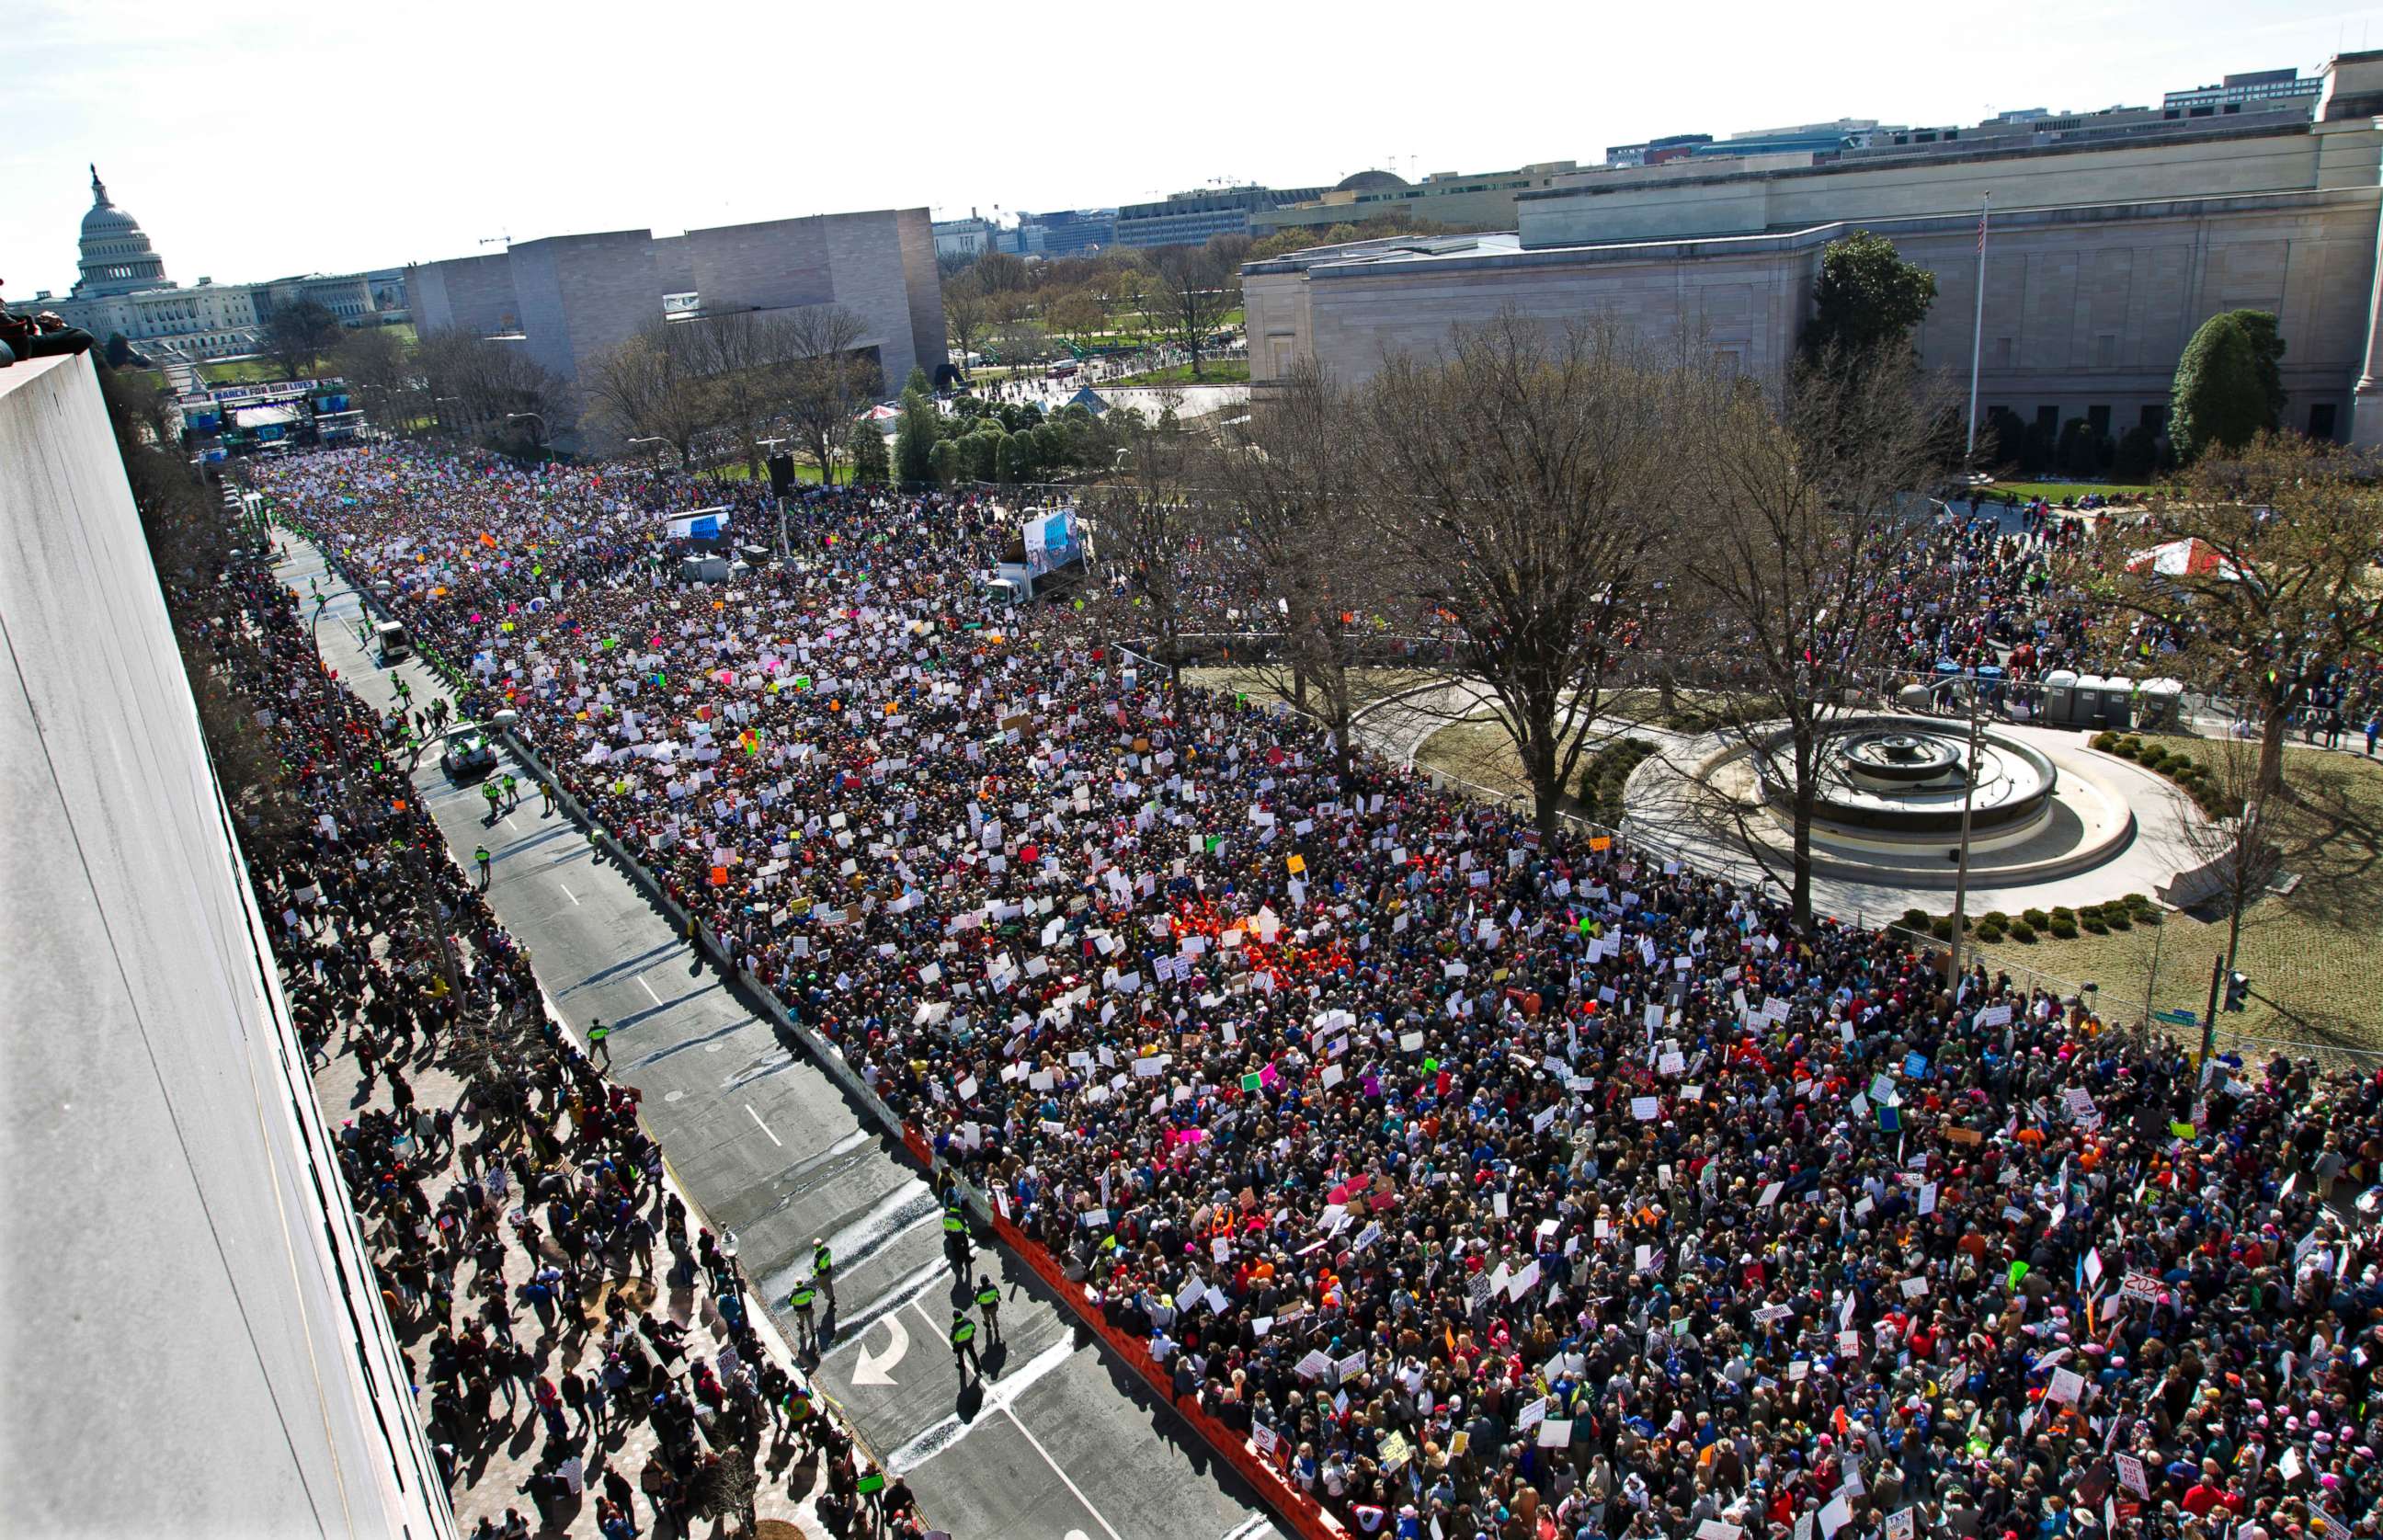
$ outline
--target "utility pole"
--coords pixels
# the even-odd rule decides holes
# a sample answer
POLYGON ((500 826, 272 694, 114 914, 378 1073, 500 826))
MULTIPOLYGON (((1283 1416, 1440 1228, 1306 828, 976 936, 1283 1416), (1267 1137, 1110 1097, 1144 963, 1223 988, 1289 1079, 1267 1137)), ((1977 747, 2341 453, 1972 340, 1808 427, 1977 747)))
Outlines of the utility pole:
POLYGON ((1965 446, 1965 472, 1973 470, 1977 421, 1977 404, 1982 337, 1982 313, 1985 290, 1985 265, 1991 193, 1987 192, 1982 201, 1981 219, 1978 229, 1977 290, 1973 317, 1973 345, 1969 400, 1967 440, 1965 446))
POLYGON ((2227 972, 2227 958, 2221 955, 2214 959, 2206 1009, 2204 1018, 2201 1057, 2202 1065, 2205 1067, 2214 1054, 2215 1040, 2215 1020, 2219 1005, 2220 990, 2227 972))
POLYGON ((1961 973, 1961 959, 1972 832, 1973 795, 1977 780, 1980 740, 1980 697, 1974 678, 1969 681, 1969 722, 1955 895, 1948 957, 1947 988, 1957 990, 1961 973))

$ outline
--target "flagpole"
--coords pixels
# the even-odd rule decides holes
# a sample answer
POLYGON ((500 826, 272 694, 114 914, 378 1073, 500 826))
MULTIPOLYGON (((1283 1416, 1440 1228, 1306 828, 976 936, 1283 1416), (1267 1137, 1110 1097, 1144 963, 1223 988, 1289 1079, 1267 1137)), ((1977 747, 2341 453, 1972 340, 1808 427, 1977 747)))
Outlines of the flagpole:
POLYGON ((1982 197, 1979 229, 1977 287, 1973 323, 1972 365, 1970 374, 1965 465, 1974 458, 1977 424, 1977 403, 1982 337, 1982 314, 1985 288, 1985 262, 1991 192, 1982 197))

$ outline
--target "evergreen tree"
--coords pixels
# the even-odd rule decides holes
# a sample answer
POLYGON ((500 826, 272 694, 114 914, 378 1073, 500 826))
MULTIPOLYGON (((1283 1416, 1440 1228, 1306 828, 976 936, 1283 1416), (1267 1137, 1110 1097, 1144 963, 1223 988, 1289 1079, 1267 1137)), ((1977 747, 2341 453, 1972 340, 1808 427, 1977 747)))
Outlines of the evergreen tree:
POLYGON ((1864 356, 1882 347, 1906 348, 1937 295, 1934 273, 1902 259, 1887 238, 1859 229, 1825 247, 1814 292, 1814 313, 1798 339, 1808 356, 1818 357, 1833 350, 1849 359, 1864 356))
POLYGON ((2171 442, 2179 462, 2189 463, 2211 449, 2241 450, 2261 432, 2276 430, 2285 400, 2278 366, 2286 348, 2273 313, 2237 309, 2214 315, 2198 329, 2180 356, 2173 382, 2170 421, 2171 442))
POLYGON ((912 388, 904 392, 894 450, 894 469, 903 486, 925 484, 932 473, 931 457, 939 437, 940 425, 935 407, 929 395, 912 388))
POLYGON ((847 450, 852 469, 852 485, 883 485, 891 479, 891 463, 883 436, 871 422, 862 418, 852 425, 847 450))

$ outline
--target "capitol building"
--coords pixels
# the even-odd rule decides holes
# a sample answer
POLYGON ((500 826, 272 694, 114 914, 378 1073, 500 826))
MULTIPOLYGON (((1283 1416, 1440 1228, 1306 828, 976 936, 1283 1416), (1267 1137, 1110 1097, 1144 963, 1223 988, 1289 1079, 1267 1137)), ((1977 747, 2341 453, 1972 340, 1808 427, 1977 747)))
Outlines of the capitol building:
POLYGON ((186 363, 262 351, 265 324, 276 307, 312 299, 354 327, 407 318, 403 269, 294 277, 256 283, 224 285, 204 277, 189 287, 178 286, 167 274, 165 262, 132 215, 114 203, 94 166, 91 181, 93 203, 80 225, 79 277, 66 296, 39 291, 28 307, 50 311, 104 341, 117 334, 159 363, 186 363))

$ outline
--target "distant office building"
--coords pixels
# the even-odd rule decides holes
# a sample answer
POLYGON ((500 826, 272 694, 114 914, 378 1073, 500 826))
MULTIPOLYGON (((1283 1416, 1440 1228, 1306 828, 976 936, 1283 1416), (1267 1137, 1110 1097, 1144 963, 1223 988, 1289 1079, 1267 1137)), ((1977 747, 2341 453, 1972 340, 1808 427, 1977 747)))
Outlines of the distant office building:
POLYGON ((994 222, 982 218, 972 210, 967 218, 933 221, 932 228, 936 257, 973 257, 994 248, 1000 231, 994 222))
POLYGON ((1868 147, 1882 126, 1874 119, 1844 118, 1828 122, 1736 133, 1724 140, 1695 145, 1689 151, 1690 157, 1744 156, 1784 153, 1820 153, 1868 147))
POLYGON ((2319 93, 2323 82, 2319 78, 2299 78, 2296 69, 2287 68, 2228 74, 2220 84, 2168 92, 2163 98, 2163 109, 2172 117, 2232 116, 2262 106, 2290 102, 2311 105, 2319 93))
POLYGON ((2278 316, 2289 425, 2319 437, 2383 445, 2383 316, 2376 255, 2383 211, 2383 51, 2340 55, 2326 67, 2313 113, 2288 95, 2244 103, 2241 114, 2153 121, 2147 108, 2080 115, 2020 114, 1925 143, 1876 142, 1827 154, 1784 152, 1581 172, 1516 197, 1517 228, 1495 234, 1352 242, 1246 265, 1244 292, 1254 400, 1310 361, 1349 384, 1363 381, 1396 354, 1429 354, 1458 326, 1513 312, 1553 325, 1593 314, 1627 317, 1655 337, 1699 336, 1722 366, 1776 384, 1792 360, 1826 246, 1854 229, 1874 230, 1936 277, 1938 299, 1914 339, 1922 364, 1964 377, 1977 366, 1982 411, 1997 405, 2056 429, 2073 417, 2110 433, 2163 425, 2178 356, 2201 323, 2221 310, 2257 308, 2278 316), (1980 208, 1989 192, 1994 205, 1980 326, 1980 208))
POLYGON ((104 339, 120 334, 144 352, 167 361, 192 362, 260 351, 265 324, 275 308, 306 299, 322 304, 348 326, 364 326, 397 318, 383 312, 404 309, 401 278, 393 287, 374 281, 383 274, 302 275, 260 283, 219 285, 204 277, 186 289, 167 277, 164 260, 132 216, 114 203, 93 166, 91 184, 93 201, 80 231, 80 277, 68 294, 60 298, 42 290, 29 302, 104 339), (394 294, 395 306, 381 303, 382 292, 394 294))
POLYGON ((1635 167, 1657 164, 1688 155, 1698 146, 1713 142, 1711 134, 1695 133, 1668 136, 1636 144, 1607 147, 1605 165, 1610 167, 1635 167))
POLYGON ((1065 256, 1103 249, 1117 243, 1117 209, 1107 208, 1021 215, 1016 230, 1005 233, 1010 242, 1002 248, 1025 255, 1065 256))
POLYGON ((925 208, 791 218, 700 229, 661 239, 643 229, 554 237, 513 243, 504 253, 419 264, 405 270, 417 327, 425 333, 458 328, 482 336, 517 338, 534 359, 566 382, 575 382, 596 359, 650 324, 738 313, 774 313, 835 305, 858 316, 864 329, 858 348, 879 363, 881 394, 897 388, 914 366, 939 364, 945 349, 935 236, 925 208))
POLYGON ((1295 228, 1324 228, 1341 223, 1357 224, 1403 212, 1418 221, 1471 228, 1506 228, 1513 222, 1515 195, 1527 190, 1555 186, 1559 179, 1580 169, 1574 160, 1542 162, 1511 170, 1477 173, 1434 172, 1414 185, 1388 171, 1370 170, 1355 174, 1316 198, 1253 214, 1251 233, 1263 236, 1295 228))
POLYGON ((1256 185, 1225 190, 1177 193, 1163 201, 1119 206, 1116 216, 1115 237, 1117 244, 1142 249, 1179 244, 1199 244, 1218 234, 1250 234, 1253 214, 1322 197, 1327 188, 1276 190, 1256 185))

